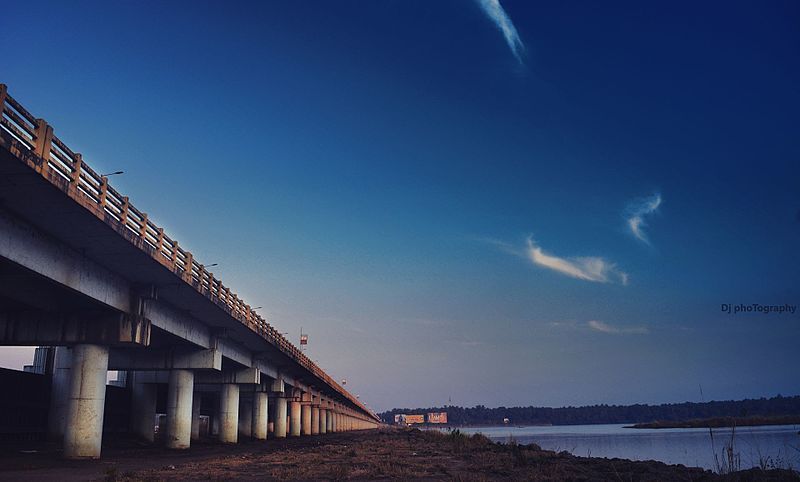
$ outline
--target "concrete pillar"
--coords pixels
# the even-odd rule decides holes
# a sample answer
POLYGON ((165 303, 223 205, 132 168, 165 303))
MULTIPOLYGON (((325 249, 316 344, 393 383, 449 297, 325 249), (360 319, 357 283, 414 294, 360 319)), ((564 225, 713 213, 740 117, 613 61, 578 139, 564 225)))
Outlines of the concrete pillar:
POLYGON ((320 433, 319 427, 320 411, 319 407, 312 405, 311 410, 311 433, 312 435, 320 433))
POLYGON ((310 403, 301 403, 301 429, 302 435, 312 435, 312 408, 310 403))
POLYGON ((199 440, 200 436, 200 426, 201 404, 201 397, 200 393, 193 393, 192 406, 191 436, 191 440, 194 441, 199 440))
POLYGON ((289 417, 290 433, 289 435, 293 437, 301 435, 301 402, 293 400, 290 403, 290 412, 289 417))
POLYGON ((137 382, 137 373, 131 372, 128 379, 131 389, 131 408, 130 429, 133 434, 150 443, 154 442, 154 433, 156 409, 157 397, 157 386, 154 384, 148 384, 137 382))
POLYGON ((240 400, 239 413, 239 420, 238 427, 240 438, 244 438, 246 440, 251 438, 252 434, 252 420, 253 410, 252 401, 248 400, 240 400))
POLYGON ((191 370, 174 369, 170 371, 167 402, 167 426, 165 443, 168 448, 177 449, 188 449, 190 445, 192 426, 192 412, 194 384, 194 374, 191 370))
POLYGON ((51 382, 51 394, 48 418, 48 439, 58 441, 63 440, 64 433, 66 412, 69 390, 70 371, 72 355, 71 348, 67 347, 55 347, 52 379, 51 382))
POLYGON ((319 433, 322 434, 326 434, 327 432, 327 410, 323 408, 319 408, 319 433))
POLYGON ((266 440, 268 429, 268 396, 267 392, 259 392, 254 393, 252 424, 251 436, 257 440, 266 440))
POLYGON ((333 411, 327 408, 326 413, 326 433, 332 433, 333 431, 333 411))
POLYGON ((75 346, 72 350, 72 362, 64 435, 64 457, 70 459, 96 459, 100 457, 101 449, 108 360, 109 351, 106 346, 84 344, 75 346))
POLYGON ((239 399, 239 386, 235 384, 222 384, 221 387, 219 409, 220 413, 219 432, 219 441, 225 443, 238 443, 238 437, 239 399))
POLYGON ((287 435, 287 399, 283 397, 277 397, 275 400, 275 416, 273 421, 274 427, 274 434, 275 438, 285 438, 287 435))

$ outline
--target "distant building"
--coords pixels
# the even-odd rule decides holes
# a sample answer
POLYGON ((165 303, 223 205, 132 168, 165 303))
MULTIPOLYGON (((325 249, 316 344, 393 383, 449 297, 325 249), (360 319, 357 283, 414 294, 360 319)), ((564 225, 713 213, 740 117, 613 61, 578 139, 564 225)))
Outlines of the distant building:
POLYGON ((44 374, 48 374, 52 373, 53 360, 55 348, 54 347, 44 346, 40 346, 35 349, 32 365, 26 365, 23 367, 23 371, 31 373, 44 374))
MULTIPOLYGON (((400 425, 424 424, 426 421, 426 416, 423 414, 395 414, 394 417, 394 423, 400 425)), ((446 423, 446 413, 445 415, 445 422, 427 422, 430 423, 446 423)), ((428 414, 429 418, 433 414, 428 414)))
POLYGON ((427 413, 427 422, 430 424, 447 424, 447 412, 438 412, 434 413, 427 413))
POLYGON ((405 423, 410 424, 408 425, 415 424, 424 424, 425 422, 425 416, 422 414, 409 414, 405 415, 405 423))

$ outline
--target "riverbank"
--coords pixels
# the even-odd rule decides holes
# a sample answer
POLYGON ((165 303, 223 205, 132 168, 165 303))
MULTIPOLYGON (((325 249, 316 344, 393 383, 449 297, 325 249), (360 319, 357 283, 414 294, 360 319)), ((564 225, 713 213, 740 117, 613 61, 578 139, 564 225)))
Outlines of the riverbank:
POLYGON ((55 480, 62 482, 77 480, 134 481, 159 480, 448 480, 473 481, 506 480, 704 480, 800 480, 797 474, 789 471, 763 471, 755 469, 726 476, 720 476, 701 469, 661 463, 582 457, 542 450, 535 445, 497 444, 480 435, 469 436, 456 432, 449 434, 411 429, 388 429, 377 431, 347 433, 248 443, 227 446, 210 443, 200 444, 188 451, 180 452, 148 447, 137 448, 123 447, 104 449, 103 460, 95 462, 68 462, 60 460, 55 453, 18 454, 8 453, 0 455, 0 480, 55 480))
POLYGON ((624 428, 645 429, 682 428, 718 428, 754 426, 787 425, 800 425, 800 416, 781 416, 779 417, 720 417, 682 421, 660 421, 645 423, 638 423, 624 428))

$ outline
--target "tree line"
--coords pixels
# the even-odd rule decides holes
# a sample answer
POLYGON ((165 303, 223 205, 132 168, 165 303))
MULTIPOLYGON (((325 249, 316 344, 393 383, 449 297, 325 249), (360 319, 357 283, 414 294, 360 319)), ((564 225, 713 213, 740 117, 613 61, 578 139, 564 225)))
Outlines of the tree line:
POLYGON ((713 401, 701 403, 690 402, 655 405, 640 404, 630 405, 611 405, 603 404, 590 406, 553 408, 547 407, 503 407, 491 408, 481 405, 470 407, 449 406, 411 409, 394 409, 378 414, 386 423, 393 423, 395 414, 425 414, 431 412, 447 412, 449 425, 501 425, 507 417, 510 424, 521 425, 559 425, 629 423, 636 423, 660 421, 681 421, 720 417, 736 417, 800 415, 800 396, 785 397, 778 395, 771 398, 748 399, 736 401, 713 401))

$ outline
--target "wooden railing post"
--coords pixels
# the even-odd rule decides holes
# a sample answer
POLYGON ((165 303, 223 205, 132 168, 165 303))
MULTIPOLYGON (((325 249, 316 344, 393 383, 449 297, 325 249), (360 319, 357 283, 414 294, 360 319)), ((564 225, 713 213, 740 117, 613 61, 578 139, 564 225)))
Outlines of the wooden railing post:
POLYGON ((101 181, 99 197, 99 203, 102 209, 106 204, 107 195, 108 187, 108 180, 106 176, 101 176, 101 181))
POLYGON ((179 248, 178 241, 174 240, 172 242, 172 254, 171 263, 173 271, 174 271, 177 265, 178 252, 179 248))
POLYGON ((129 198, 125 195, 122 199, 122 206, 121 213, 120 217, 121 223, 124 228, 127 227, 127 223, 129 212, 129 198))
POLYGON ((83 164, 82 155, 78 153, 74 153, 73 172, 72 171, 71 182, 77 187, 80 183, 80 176, 83 164))
POLYGON ((205 276, 206 272, 204 265, 200 264, 198 272, 199 283, 199 287, 202 292, 203 289, 203 280, 205 276))
POLYGON ((190 284, 192 281, 192 276, 193 256, 191 252, 186 252, 185 255, 184 277, 190 284))
POLYGON ((141 217, 142 217, 142 225, 140 226, 139 233, 140 237, 146 240, 146 235, 148 223, 148 215, 147 213, 143 213, 141 217))
POLYGON ((48 168, 48 162, 50 158, 50 151, 53 134, 53 130, 44 119, 37 119, 36 123, 34 151, 37 156, 41 157, 44 161, 41 167, 42 171, 48 168))
MULTIPOLYGON (((161 255, 163 247, 164 241, 164 232, 163 228, 158 228, 157 243, 157 252, 161 255)), ((159 261, 161 261, 160 255, 159 257, 159 261)))
POLYGON ((7 88, 6 84, 0 84, 0 118, 2 118, 2 114, 3 110, 4 110, 5 100, 7 96, 7 88))

